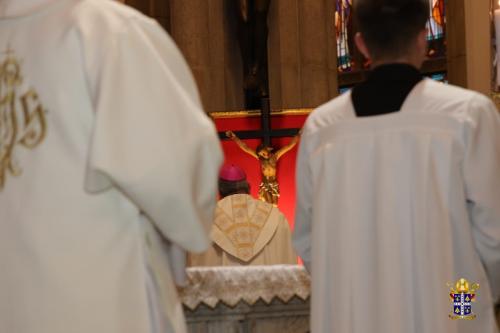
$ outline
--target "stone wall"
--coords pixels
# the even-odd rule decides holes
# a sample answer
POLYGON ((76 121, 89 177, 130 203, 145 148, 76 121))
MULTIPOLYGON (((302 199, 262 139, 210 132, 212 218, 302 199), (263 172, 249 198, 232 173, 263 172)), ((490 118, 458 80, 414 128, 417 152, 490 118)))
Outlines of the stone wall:
MULTIPOLYGON (((333 0, 272 0, 269 16, 269 42, 268 40, 270 94, 273 109, 315 107, 337 95, 337 79, 333 0)), ((198 83, 205 108, 210 111, 242 110, 244 105, 242 80, 243 74, 240 53, 234 32, 235 18, 228 5, 235 0, 125 0, 126 3, 157 19, 172 36, 187 59, 198 83)))
MULTIPOLYGON (((337 95, 338 85, 334 23, 334 0, 272 0, 269 16, 269 81, 272 109, 278 109, 315 107, 337 95)), ((234 31, 234 18, 228 8, 228 4, 236 0, 122 0, 157 20, 172 36, 188 60, 200 89, 205 108, 209 111, 243 110, 242 65, 234 31)), ((489 9, 491 0, 447 0, 447 11, 448 78, 451 83, 489 94, 491 77, 489 9)))

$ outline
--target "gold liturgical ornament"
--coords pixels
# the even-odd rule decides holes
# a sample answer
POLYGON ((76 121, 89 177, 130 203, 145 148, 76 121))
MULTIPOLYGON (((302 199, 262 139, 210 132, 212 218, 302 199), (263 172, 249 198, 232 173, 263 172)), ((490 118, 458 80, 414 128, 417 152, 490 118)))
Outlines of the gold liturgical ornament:
POLYGON ((30 149, 37 147, 44 139, 46 132, 46 125, 45 114, 42 106, 39 101, 37 93, 31 88, 21 92, 21 86, 23 82, 23 78, 21 74, 21 67, 19 61, 12 55, 12 51, 6 51, 6 56, 0 64, 0 191, 4 188, 7 175, 18 176, 22 175, 22 169, 16 162, 14 155, 16 148, 19 146, 30 149))
POLYGON ((449 295, 453 304, 453 310, 449 317, 454 320, 459 319, 472 320, 476 318, 476 315, 472 311, 472 303, 476 301, 476 292, 479 288, 479 284, 475 283, 474 282, 471 286, 468 280, 461 278, 456 282, 453 288, 449 283, 448 285, 450 288, 450 293, 449 295))
POLYGON ((227 137, 234 141, 246 153, 259 160, 260 164, 262 180, 259 189, 259 199, 274 205, 277 206, 280 194, 279 185, 277 179, 277 163, 279 159, 293 148, 298 142, 300 138, 301 132, 293 138, 291 142, 274 153, 272 147, 261 145, 255 150, 250 148, 231 131, 226 132, 227 137))

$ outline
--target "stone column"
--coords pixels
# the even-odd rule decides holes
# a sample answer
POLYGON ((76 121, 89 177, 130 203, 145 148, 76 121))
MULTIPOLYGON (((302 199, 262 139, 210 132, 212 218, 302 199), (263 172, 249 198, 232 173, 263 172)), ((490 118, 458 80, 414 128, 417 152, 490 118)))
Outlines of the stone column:
POLYGON ((338 94, 337 73, 334 21, 334 3, 330 0, 273 0, 269 17, 270 27, 269 48, 270 80, 270 92, 273 109, 315 107, 327 101, 338 94))
POLYGON ((198 84, 203 102, 206 108, 210 105, 211 85, 211 81, 210 74, 208 69, 210 57, 210 43, 208 7, 209 1, 203 0, 170 0, 171 18, 171 34, 189 64, 198 84))
POLYGON ((170 31, 170 13, 169 0, 116 0, 126 4, 157 20, 162 26, 165 30, 170 31))
POLYGON ((448 62, 448 74, 450 83, 458 85, 478 91, 484 94, 489 95, 491 91, 491 37, 489 11, 490 9, 490 0, 458 0, 447 2, 448 15, 447 22, 448 62))
POLYGON ((171 28, 171 34, 186 58, 196 79, 206 111, 239 110, 243 108, 243 98, 241 61, 239 57, 239 51, 236 44, 236 38, 233 34, 234 30, 227 4, 225 0, 170 0, 171 28))
MULTIPOLYGON (((337 74, 333 0, 272 0, 268 19, 269 25, 269 38, 268 43, 270 96, 273 109, 300 108, 316 107, 337 95, 337 74)), ((126 3, 155 18, 168 30, 186 58, 196 79, 206 111, 226 111, 243 109, 243 72, 240 53, 235 32, 235 15, 229 8, 236 0, 126 0, 126 3)))
POLYGON ((465 21, 467 64, 467 74, 468 88, 475 90, 487 95, 491 94, 491 36, 489 11, 491 3, 490 0, 465 0, 465 21))
POLYGON ((446 4, 447 15, 446 30, 447 50, 448 72, 448 79, 451 84, 457 85, 463 87, 467 87, 467 71, 466 42, 464 2, 462 1, 448 1, 446 4))

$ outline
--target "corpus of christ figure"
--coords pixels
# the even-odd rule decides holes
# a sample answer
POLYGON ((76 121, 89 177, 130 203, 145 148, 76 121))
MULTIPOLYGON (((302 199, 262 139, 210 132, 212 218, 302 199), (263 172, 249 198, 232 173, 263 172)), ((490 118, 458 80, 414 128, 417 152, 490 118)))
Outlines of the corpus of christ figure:
POLYGON ((279 186, 276 175, 277 173, 277 163, 280 158, 294 147, 298 142, 300 138, 301 132, 293 138, 291 142, 274 153, 272 147, 262 144, 259 145, 256 150, 250 148, 231 131, 226 131, 226 136, 232 140, 246 153, 259 160, 261 171, 262 181, 259 187, 259 199, 274 205, 277 206, 280 193, 279 186))

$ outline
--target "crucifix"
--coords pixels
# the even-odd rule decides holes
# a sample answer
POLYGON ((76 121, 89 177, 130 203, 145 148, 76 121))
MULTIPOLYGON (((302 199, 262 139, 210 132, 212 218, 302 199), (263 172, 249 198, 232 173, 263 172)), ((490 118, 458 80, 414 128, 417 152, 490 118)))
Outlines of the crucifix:
POLYGON ((257 131, 240 131, 235 133, 231 131, 227 131, 219 134, 222 139, 231 139, 246 153, 259 160, 262 180, 259 189, 259 199, 277 206, 280 194, 279 185, 277 179, 277 163, 281 157, 292 149, 299 141, 301 130, 296 128, 290 129, 279 129, 273 130, 270 123, 271 115, 269 102, 269 98, 263 98, 261 112, 261 129, 257 131), (294 136, 290 143, 275 152, 271 142, 271 137, 289 137, 294 136), (262 143, 254 150, 247 146, 241 139, 262 138, 262 143))
POLYGON ((238 5, 234 7, 237 20, 237 35, 243 64, 245 103, 246 109, 256 109, 260 107, 261 129, 256 131, 242 131, 235 133, 228 131, 224 133, 219 133, 221 139, 231 139, 246 153, 259 160, 262 179, 259 189, 259 198, 276 206, 280 195, 279 185, 277 179, 277 161, 297 144, 300 134, 299 129, 291 129, 273 130, 270 123, 271 117, 268 81, 267 41, 268 37, 267 17, 270 6, 271 0, 239 0, 231 3, 238 5), (275 152, 271 141, 271 137, 288 137, 289 135, 294 137, 290 143, 275 152), (260 138, 263 142, 254 150, 247 146, 241 139, 260 138))

